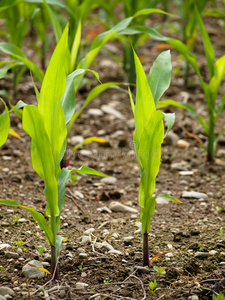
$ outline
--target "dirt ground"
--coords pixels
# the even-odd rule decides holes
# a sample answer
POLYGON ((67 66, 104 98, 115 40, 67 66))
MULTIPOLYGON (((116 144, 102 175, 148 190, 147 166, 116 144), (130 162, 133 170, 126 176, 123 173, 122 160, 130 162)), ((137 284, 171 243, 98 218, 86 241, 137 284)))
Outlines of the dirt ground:
MULTIPOLYGON (((100 136, 110 141, 104 145, 93 143, 85 146, 72 155, 69 168, 85 165, 96 169, 114 178, 111 183, 105 183, 97 176, 79 176, 75 183, 69 182, 66 187, 66 201, 61 217, 61 227, 60 234, 69 238, 64 242, 60 258, 60 280, 56 282, 51 281, 47 274, 43 279, 26 280, 22 272, 22 267, 32 259, 42 260, 46 269, 50 267, 49 260, 50 250, 41 231, 28 212, 18 208, 0 206, 0 242, 15 246, 15 241, 22 241, 24 249, 18 247, 0 251, 0 285, 9 287, 16 292, 10 299, 164 299, 212 299, 212 294, 224 293, 225 251, 225 239, 223 233, 225 210, 225 139, 221 140, 217 148, 216 161, 210 164, 206 162, 204 152, 199 143, 186 135, 185 129, 205 140, 204 134, 198 123, 186 112, 171 108, 166 111, 176 112, 176 121, 172 130, 175 135, 168 135, 162 147, 162 160, 156 186, 156 195, 165 192, 181 200, 182 204, 169 202, 157 203, 155 213, 152 219, 149 243, 151 257, 164 252, 170 252, 155 261, 149 269, 142 269, 142 242, 140 233, 135 223, 139 220, 138 194, 139 180, 139 169, 133 146, 133 118, 128 95, 117 90, 110 89, 92 101, 75 123, 68 141, 68 150, 71 151, 76 136, 100 136), (137 212, 111 212, 107 210, 115 200, 137 210, 137 212), (122 115, 109 114, 102 112, 102 116, 93 116, 88 110, 92 108, 101 109, 104 104, 113 108, 122 115), (205 193, 200 199, 183 197, 183 193, 191 191, 205 193), (157 281, 158 290, 152 295, 148 288, 150 281, 157 281), (165 273, 160 278, 152 266, 165 267, 165 273), (36 249, 38 245, 46 247, 42 258, 36 249), (14 257, 6 255, 9 251, 18 254, 14 257), (109 249, 117 250, 110 253, 109 249)), ((32 206, 45 215, 44 183, 33 170, 30 155, 30 138, 22 129, 21 120, 12 114, 11 127, 22 136, 19 141, 10 135, 0 154, 0 182, 1 198, 14 199, 21 204, 32 206)), ((173 69, 180 68, 180 72, 173 74, 171 86, 163 98, 187 102, 195 106, 202 116, 207 116, 205 100, 200 85, 191 69, 189 87, 184 87, 182 69, 183 61, 174 49, 171 49, 173 69)), ((101 53, 91 68, 98 71, 102 81, 117 80, 121 75, 121 68, 101 53)), ((217 58, 224 54, 224 38, 221 25, 217 20, 206 19, 217 58)), ((15 103, 21 99, 27 103, 36 103, 32 83, 28 73, 20 83, 17 96, 11 101, 15 103)), ((151 40, 139 49, 139 56, 143 56, 142 62, 148 71, 159 51, 150 51, 158 44, 151 40)), ((195 46, 201 71, 205 72, 206 68, 201 41, 195 46)), ((85 86, 76 97, 79 106, 84 100, 90 86, 85 86)), ((7 89, 11 93, 12 84, 9 78, 0 80, 0 89, 7 89)), ((217 123, 217 134, 225 129, 224 112, 217 123)), ((221 93, 225 91, 224 83, 221 88, 221 93)))

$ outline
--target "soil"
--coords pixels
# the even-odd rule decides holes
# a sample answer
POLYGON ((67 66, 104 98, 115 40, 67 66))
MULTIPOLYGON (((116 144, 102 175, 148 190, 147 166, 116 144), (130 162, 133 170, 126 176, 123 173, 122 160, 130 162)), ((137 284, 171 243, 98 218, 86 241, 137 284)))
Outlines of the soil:
MULTIPOLYGON (((155 213, 152 219, 149 237, 150 257, 166 252, 170 252, 158 258, 149 269, 142 269, 142 242, 140 233, 135 223, 139 220, 138 192, 139 182, 139 169, 133 146, 132 114, 128 95, 117 90, 110 89, 94 99, 77 120, 68 139, 68 151, 72 150, 72 136, 81 135, 85 138, 89 136, 100 136, 108 139, 109 143, 102 144, 92 143, 83 147, 87 152, 79 150, 71 157, 69 168, 87 165, 117 179, 116 183, 104 184, 98 176, 79 176, 75 183, 69 182, 66 187, 66 201, 61 217, 61 227, 60 234, 69 238, 64 242, 59 261, 60 267, 60 281, 51 281, 47 274, 43 279, 27 280, 22 273, 22 267, 32 259, 42 260, 46 269, 50 269, 49 259, 50 251, 43 234, 29 213, 19 208, 0 206, 0 242, 15 246, 15 241, 23 241, 23 246, 8 250, 19 254, 17 258, 8 258, 5 250, 0 251, 0 264, 3 268, 0 274, 0 285, 12 288, 16 293, 13 299, 186 299, 192 296, 197 295, 189 299, 212 299, 212 294, 224 293, 225 251, 225 240, 223 232, 225 209, 225 158, 224 139, 219 143, 214 164, 206 162, 204 151, 198 142, 187 135, 185 129, 205 140, 204 133, 198 123, 186 112, 171 108, 166 111, 176 112, 176 121, 172 131, 178 136, 179 142, 166 138, 162 148, 162 158, 155 194, 167 193, 181 200, 182 204, 170 202, 157 203, 155 213), (137 209, 137 213, 99 212, 98 208, 108 207, 112 201, 118 201, 131 207, 137 209), (95 117, 88 114, 88 108, 99 108, 103 105, 109 105, 122 114, 122 119, 108 114, 95 117), (206 194, 206 199, 185 198, 181 195, 186 191, 194 191, 206 194), (111 255, 105 247, 99 248, 99 242, 106 242, 121 253, 111 255), (152 295, 149 289, 149 282, 156 280, 158 290, 152 295), (165 267, 165 273, 159 277, 153 266, 165 267), (36 249, 38 245, 46 247, 42 258, 36 249), (88 284, 82 290, 77 289, 77 282, 88 284), (90 236, 88 243, 81 243, 84 235, 90 236), (88 234, 83 232, 91 228, 95 230, 88 234), (186 176, 180 171, 193 171, 186 176), (79 255, 82 250, 87 255, 79 255)), ((11 126, 21 137, 20 141, 10 135, 5 145, 1 148, 0 175, 1 198, 14 199, 24 205, 33 206, 45 215, 44 183, 33 170, 30 155, 30 137, 22 130, 21 121, 17 116, 11 115, 11 126)), ((184 88, 182 68, 183 63, 176 51, 171 49, 173 68, 181 68, 177 75, 174 71, 170 89, 164 94, 164 99, 185 100, 195 106, 202 116, 207 117, 206 103, 200 86, 194 73, 190 69, 189 86, 184 88)), ((116 68, 110 58, 101 53, 91 68, 98 71, 102 81, 117 80, 121 75, 121 67, 116 68), (103 64, 104 59, 111 63, 103 64)), ((224 54, 224 47, 222 27, 216 19, 204 18, 218 58, 224 54)), ((22 99, 27 103, 36 103, 30 76, 27 73, 19 84, 17 96, 12 102, 22 99)), ((138 49, 138 54, 143 57, 142 63, 148 71, 159 51, 153 51, 157 43, 151 40, 138 49)), ((200 38, 194 49, 202 72, 206 77, 206 64, 200 38)), ((0 80, 0 88, 6 88, 12 96, 12 84, 10 78, 0 80)), ((90 86, 86 85, 77 95, 78 106, 83 102, 90 86)), ((217 124, 217 134, 225 129, 224 111, 217 124)), ((225 87, 224 82, 221 87, 221 94, 225 87)))

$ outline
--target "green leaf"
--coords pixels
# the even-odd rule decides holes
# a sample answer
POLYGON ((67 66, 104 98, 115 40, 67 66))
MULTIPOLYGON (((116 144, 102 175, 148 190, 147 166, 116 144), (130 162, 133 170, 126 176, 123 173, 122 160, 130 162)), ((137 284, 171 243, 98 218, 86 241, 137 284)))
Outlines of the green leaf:
POLYGON ((225 73, 225 55, 218 59, 214 66, 214 75, 211 79, 209 83, 209 87, 211 95, 212 95, 212 105, 215 106, 216 101, 218 93, 218 91, 220 87, 222 79, 225 73))
POLYGON ((162 101, 159 101, 157 107, 158 108, 165 108, 171 106, 177 107, 186 110, 191 114, 197 119, 204 129, 207 135, 208 133, 208 126, 204 119, 198 115, 196 111, 193 106, 189 105, 191 104, 185 103, 177 102, 173 100, 166 100, 162 101))
POLYGON ((135 106, 134 102, 130 88, 128 88, 129 95, 130 99, 131 106, 134 117, 135 115, 135 106))
POLYGON ((4 101, 0 98, 0 100, 4 105, 5 109, 3 113, 0 116, 0 147, 6 142, 8 135, 10 127, 10 119, 8 109, 4 101))
POLYGON ((154 100, 143 68, 138 57, 137 56, 135 52, 134 53, 134 57, 136 69, 137 76, 136 83, 136 94, 135 115, 135 125, 137 142, 139 145, 145 126, 147 125, 152 114, 156 110, 154 100))
POLYGON ((74 72, 67 76, 66 81, 66 88, 64 93, 61 99, 61 103, 63 108, 66 123, 68 123, 74 114, 75 108, 75 94, 74 83, 74 79, 80 75, 86 73, 84 72, 89 71, 93 73, 99 81, 99 77, 97 72, 87 69, 78 69, 74 71, 74 72))
MULTIPOLYGON (((106 89, 115 87, 118 85, 120 85, 124 83, 114 82, 107 82, 109 83, 104 83, 97 86, 92 89, 85 101, 83 105, 79 111, 75 112, 70 121, 68 127, 68 131, 69 133, 74 123, 78 117, 90 102, 97 96, 106 90, 106 89)), ((94 71, 88 70, 92 72, 94 71)))
POLYGON ((148 78, 148 83, 152 92, 152 94, 155 104, 156 108, 159 100, 162 95, 168 88, 170 84, 171 76, 172 65, 171 64, 171 59, 170 50, 168 50, 163 52, 158 56, 153 65, 151 68, 148 78))
POLYGON ((71 52, 70 69, 71 73, 74 69, 76 64, 77 54, 78 56, 78 51, 80 46, 81 38, 81 32, 82 26, 81 19, 78 24, 75 36, 73 42, 71 52))
POLYGON ((225 105, 225 94, 223 94, 222 98, 217 107, 216 119, 217 121, 217 119, 221 113, 225 105))
POLYGON ((165 135, 169 132, 173 125, 175 121, 175 113, 165 113, 163 112, 164 115, 167 121, 167 130, 165 135))
POLYGON ((197 6, 195 4, 195 10, 194 12, 199 25, 203 41, 206 57, 209 71, 210 77, 211 78, 213 77, 214 73, 214 71, 215 57, 213 48, 203 22, 199 13, 198 10, 197 6))
POLYGON ((9 43, 3 42, 1 42, 0 45, 0 50, 7 54, 8 54, 14 57, 25 64, 27 68, 31 71, 40 82, 42 82, 44 75, 43 73, 34 63, 27 59, 25 55, 21 49, 14 45, 9 43))
POLYGON ((161 198, 168 201, 172 201, 182 203, 181 201, 176 198, 171 196, 167 194, 160 194, 155 197, 157 198, 161 198))
POLYGON ((7 9, 16 5, 24 1, 22 0, 11 0, 9 3, 9 0, 1 0, 0 5, 0 13, 7 9))
POLYGON ((56 178, 58 178, 61 170, 60 167, 60 163, 63 156, 62 149, 65 144, 67 133, 66 125, 65 120, 63 109, 61 103, 61 99, 65 90, 66 86, 66 82, 65 65, 64 60, 67 48, 68 30, 68 25, 67 25, 58 44, 57 45, 49 63, 43 82, 40 93, 40 96, 38 104, 38 108, 43 118, 44 126, 48 136, 50 143, 55 165, 56 178))
POLYGON ((57 181, 55 175, 55 163, 50 141, 44 126, 44 120, 41 114, 36 106, 25 106, 23 110, 23 118, 22 118, 24 130, 30 135, 31 139, 31 156, 33 168, 44 181, 46 185, 45 193, 47 200, 46 214, 49 216, 59 216, 58 200, 58 196, 57 181))
POLYGON ((163 141, 164 133, 164 127, 163 122, 164 114, 160 111, 156 111, 152 113, 150 120, 144 129, 140 142, 138 152, 138 160, 141 167, 141 178, 139 190, 139 205, 144 209, 147 205, 147 200, 152 198, 155 188, 155 180, 158 173, 160 164, 161 156, 161 145, 163 141))
POLYGON ((15 200, 12 200, 0 199, 0 203, 5 205, 14 206, 20 207, 25 209, 30 212, 34 220, 38 222, 39 226, 45 233, 47 241, 49 244, 53 245, 53 234, 43 215, 35 210, 34 208, 29 207, 21 205, 15 200))
POLYGON ((108 175, 106 175, 100 172, 88 167, 84 166, 83 166, 78 169, 73 169, 69 172, 73 173, 75 172, 80 174, 84 174, 95 175, 104 177, 108 177, 108 175))
POLYGON ((163 11, 159 9, 150 8, 148 9, 144 9, 140 10, 133 15, 133 18, 140 17, 138 16, 148 15, 152 13, 159 13, 167 15, 170 15, 164 11, 163 11))

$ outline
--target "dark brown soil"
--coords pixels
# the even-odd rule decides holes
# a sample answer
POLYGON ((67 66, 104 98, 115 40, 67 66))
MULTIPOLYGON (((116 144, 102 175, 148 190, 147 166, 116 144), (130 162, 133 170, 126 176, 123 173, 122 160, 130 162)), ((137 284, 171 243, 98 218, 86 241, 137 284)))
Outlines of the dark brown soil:
MULTIPOLYGON (((44 266, 49 269, 49 257, 50 251, 43 234, 27 212, 22 209, 0 206, 0 242, 9 244, 13 247, 16 241, 23 241, 25 250, 17 249, 9 250, 19 254, 19 258, 7 258, 4 251, 0 252, 0 266, 5 267, 0 273, 0 285, 15 288, 16 294, 12 299, 187 299, 192 295, 197 295, 201 299, 212 299, 212 295, 224 291, 223 283, 225 268, 225 239, 220 228, 224 226, 225 200, 225 150, 222 141, 218 146, 215 163, 206 163, 204 152, 198 142, 184 134, 186 130, 204 139, 203 132, 198 123, 184 111, 173 109, 167 111, 176 112, 176 122, 173 128, 178 137, 188 143, 188 147, 182 148, 179 144, 171 145, 171 140, 167 138, 162 148, 162 159, 160 171, 157 179, 156 194, 166 192, 181 200, 182 204, 175 203, 157 204, 155 213, 152 219, 149 243, 151 257, 169 250, 167 255, 161 257, 155 261, 150 269, 144 271, 138 267, 142 266, 142 239, 135 222, 139 221, 139 215, 130 213, 100 213, 97 209, 108 205, 114 200, 138 209, 139 168, 132 145, 133 129, 128 126, 132 116, 128 95, 113 89, 105 92, 91 103, 88 108, 99 108, 104 104, 111 105, 123 115, 122 119, 105 114, 100 117, 92 117, 85 111, 79 118, 73 128, 68 141, 68 150, 73 149, 70 140, 73 136, 80 135, 84 137, 99 135, 99 130, 105 130, 103 137, 109 140, 109 144, 103 145, 92 143, 82 148, 92 152, 86 156, 78 150, 72 157, 69 168, 79 167, 83 164, 96 169, 116 178, 117 182, 113 185, 101 184, 100 178, 93 176, 80 176, 76 183, 68 183, 66 190, 66 202, 62 214, 60 234, 68 238, 63 247, 60 258, 60 282, 53 282, 48 278, 27 281, 22 272, 23 265, 31 259, 42 259, 37 251, 37 245, 44 245, 46 250, 43 255, 44 266), (206 199, 182 198, 183 191, 193 191, 206 193, 206 199), (117 255, 109 254, 106 248, 98 249, 97 243, 106 241, 122 253, 117 255), (90 235, 90 243, 82 245, 81 241, 85 231, 91 228, 95 229, 90 235), (165 267, 167 272, 159 278, 152 266, 165 267), (150 282, 156 280, 158 289, 152 296, 148 288, 150 282), (77 281, 89 285, 82 290, 76 289, 77 281), (84 259, 78 255, 81 247, 87 255, 84 259), (182 170, 193 171, 193 175, 181 175, 182 170), (14 221, 13 217, 25 218, 25 222, 14 221), (196 256, 196 252, 206 252, 205 256, 196 256), (70 191, 77 194, 77 198, 71 197, 70 191), (134 237, 130 241, 124 240, 125 237, 134 237), (45 286, 37 291, 40 286, 45 286)), ((11 136, 1 149, 0 174, 0 182, 1 198, 14 199, 21 204, 32 206, 45 215, 44 183, 33 170, 30 155, 30 140, 27 134, 22 130, 21 121, 18 117, 12 115, 11 127, 22 136, 20 141, 11 136)), ((180 67, 181 71, 173 76, 171 86, 164 97, 181 101, 188 96, 188 102, 196 107, 204 117, 207 115, 204 97, 194 73, 190 69, 190 86, 184 89, 182 70, 182 62, 174 49, 172 53, 173 68, 180 67)), ((217 57, 223 56, 224 51, 222 29, 217 22, 209 20, 209 26, 217 57)), ((36 103, 30 78, 28 74, 19 85, 17 98, 13 103, 22 98, 26 103, 36 103)), ((105 66, 98 70, 98 62, 108 58, 101 53, 92 68, 99 72, 102 81, 115 80, 121 75, 121 68, 116 69, 105 66)), ((139 56, 144 55, 143 62, 147 71, 159 52, 155 51, 152 55, 144 56, 157 44, 152 40, 139 49, 139 56)), ((199 64, 202 70, 206 70, 203 48, 200 39, 196 49, 199 64)), ((217 133, 225 129, 224 112, 218 122, 217 133)), ((0 82, 1 87, 6 86, 11 94, 11 79, 5 79, 0 82)), ((87 93, 85 89, 77 95, 79 104, 84 100, 87 93)), ((225 88, 223 83, 221 90, 225 88)))

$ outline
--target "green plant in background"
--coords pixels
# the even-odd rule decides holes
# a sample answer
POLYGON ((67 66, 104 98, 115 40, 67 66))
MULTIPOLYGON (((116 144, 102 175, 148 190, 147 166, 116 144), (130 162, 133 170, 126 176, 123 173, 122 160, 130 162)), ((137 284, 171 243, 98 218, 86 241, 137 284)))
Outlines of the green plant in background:
POLYGON ((162 274, 163 275, 166 274, 165 268, 166 269, 165 267, 160 267, 154 266, 153 268, 155 271, 158 277, 159 282, 162 274))
POLYGON ((198 66, 196 56, 191 52, 187 48, 181 41, 163 36, 153 29, 143 26, 137 26, 133 27, 133 32, 146 32, 152 37, 157 40, 164 41, 171 45, 184 56, 187 61, 193 68, 198 77, 204 93, 206 101, 208 113, 208 120, 206 120, 200 116, 192 105, 171 100, 166 100, 158 102, 158 108, 164 108, 170 106, 178 107, 186 110, 197 119, 203 128, 208 139, 206 152, 207 152, 207 161, 213 161, 216 149, 216 146, 218 141, 224 133, 224 131, 220 132, 216 137, 215 130, 216 123, 225 105, 225 94, 217 100, 219 90, 225 71, 225 55, 220 57, 216 62, 213 48, 203 22, 196 6, 195 7, 194 13, 198 23, 203 41, 206 59, 208 67, 209 83, 203 79, 198 66))
POLYGON ((149 287, 148 288, 150 292, 151 296, 153 296, 153 294, 159 290, 160 290, 162 289, 157 287, 157 282, 155 279, 154 281, 152 281, 149 283, 149 287))
MULTIPOLYGON (((63 208, 65 201, 65 184, 71 177, 73 173, 97 175, 102 176, 107 176, 88 167, 83 166, 78 169, 74 169, 70 171, 64 168, 61 171, 60 164, 66 149, 66 144, 67 130, 66 125, 73 114, 75 106, 75 99, 68 91, 68 82, 66 82, 66 77, 64 59, 67 48, 68 26, 66 26, 61 38, 52 56, 43 81, 40 94, 36 88, 36 93, 38 101, 38 106, 21 104, 24 105, 22 121, 23 121, 23 129, 31 136, 31 158, 33 167, 37 174, 45 181, 45 189, 44 193, 47 201, 46 212, 49 221, 47 222, 44 216, 32 207, 21 205, 16 200, 10 200, 0 199, 0 203, 13 206, 21 207, 30 212, 34 220, 37 221, 41 229, 45 232, 46 240, 51 246, 51 274, 54 280, 59 278, 59 268, 58 261, 60 252, 64 238, 56 234, 60 229, 60 214, 63 208)), ((84 70, 76 70, 73 77, 84 70)))
POLYGON ((42 246, 38 246, 37 249, 41 257, 40 259, 42 260, 43 254, 45 252, 45 248, 43 244, 42 246))
POLYGON ((21 246, 26 243, 22 241, 14 241, 13 243, 16 245, 11 248, 13 249, 17 249, 15 248, 22 249, 22 251, 26 251, 25 247, 21 246))
POLYGON ((213 300, 224 300, 224 294, 221 293, 217 295, 213 294, 212 299, 213 300))
MULTIPOLYGON (((137 156, 140 168, 140 175, 141 179, 139 189, 139 204, 141 208, 140 216, 140 220, 142 224, 143 244, 143 266, 150 266, 149 259, 148 237, 150 229, 151 219, 155 210, 155 203, 157 196, 153 196, 155 189, 155 182, 159 169, 161 157, 161 146, 164 136, 164 127, 163 120, 165 116, 168 124, 168 130, 172 127, 175 118, 175 114, 166 114, 159 110, 156 110, 157 104, 164 91, 169 87, 171 72, 171 62, 170 51, 162 52, 153 65, 148 78, 146 76, 142 66, 135 52, 134 53, 134 57, 136 69, 136 103, 134 104, 131 92, 130 94, 131 104, 134 116, 135 124, 134 141, 136 156, 137 156)), ((159 197, 169 200, 180 202, 180 201, 166 194, 160 194, 159 197)))

